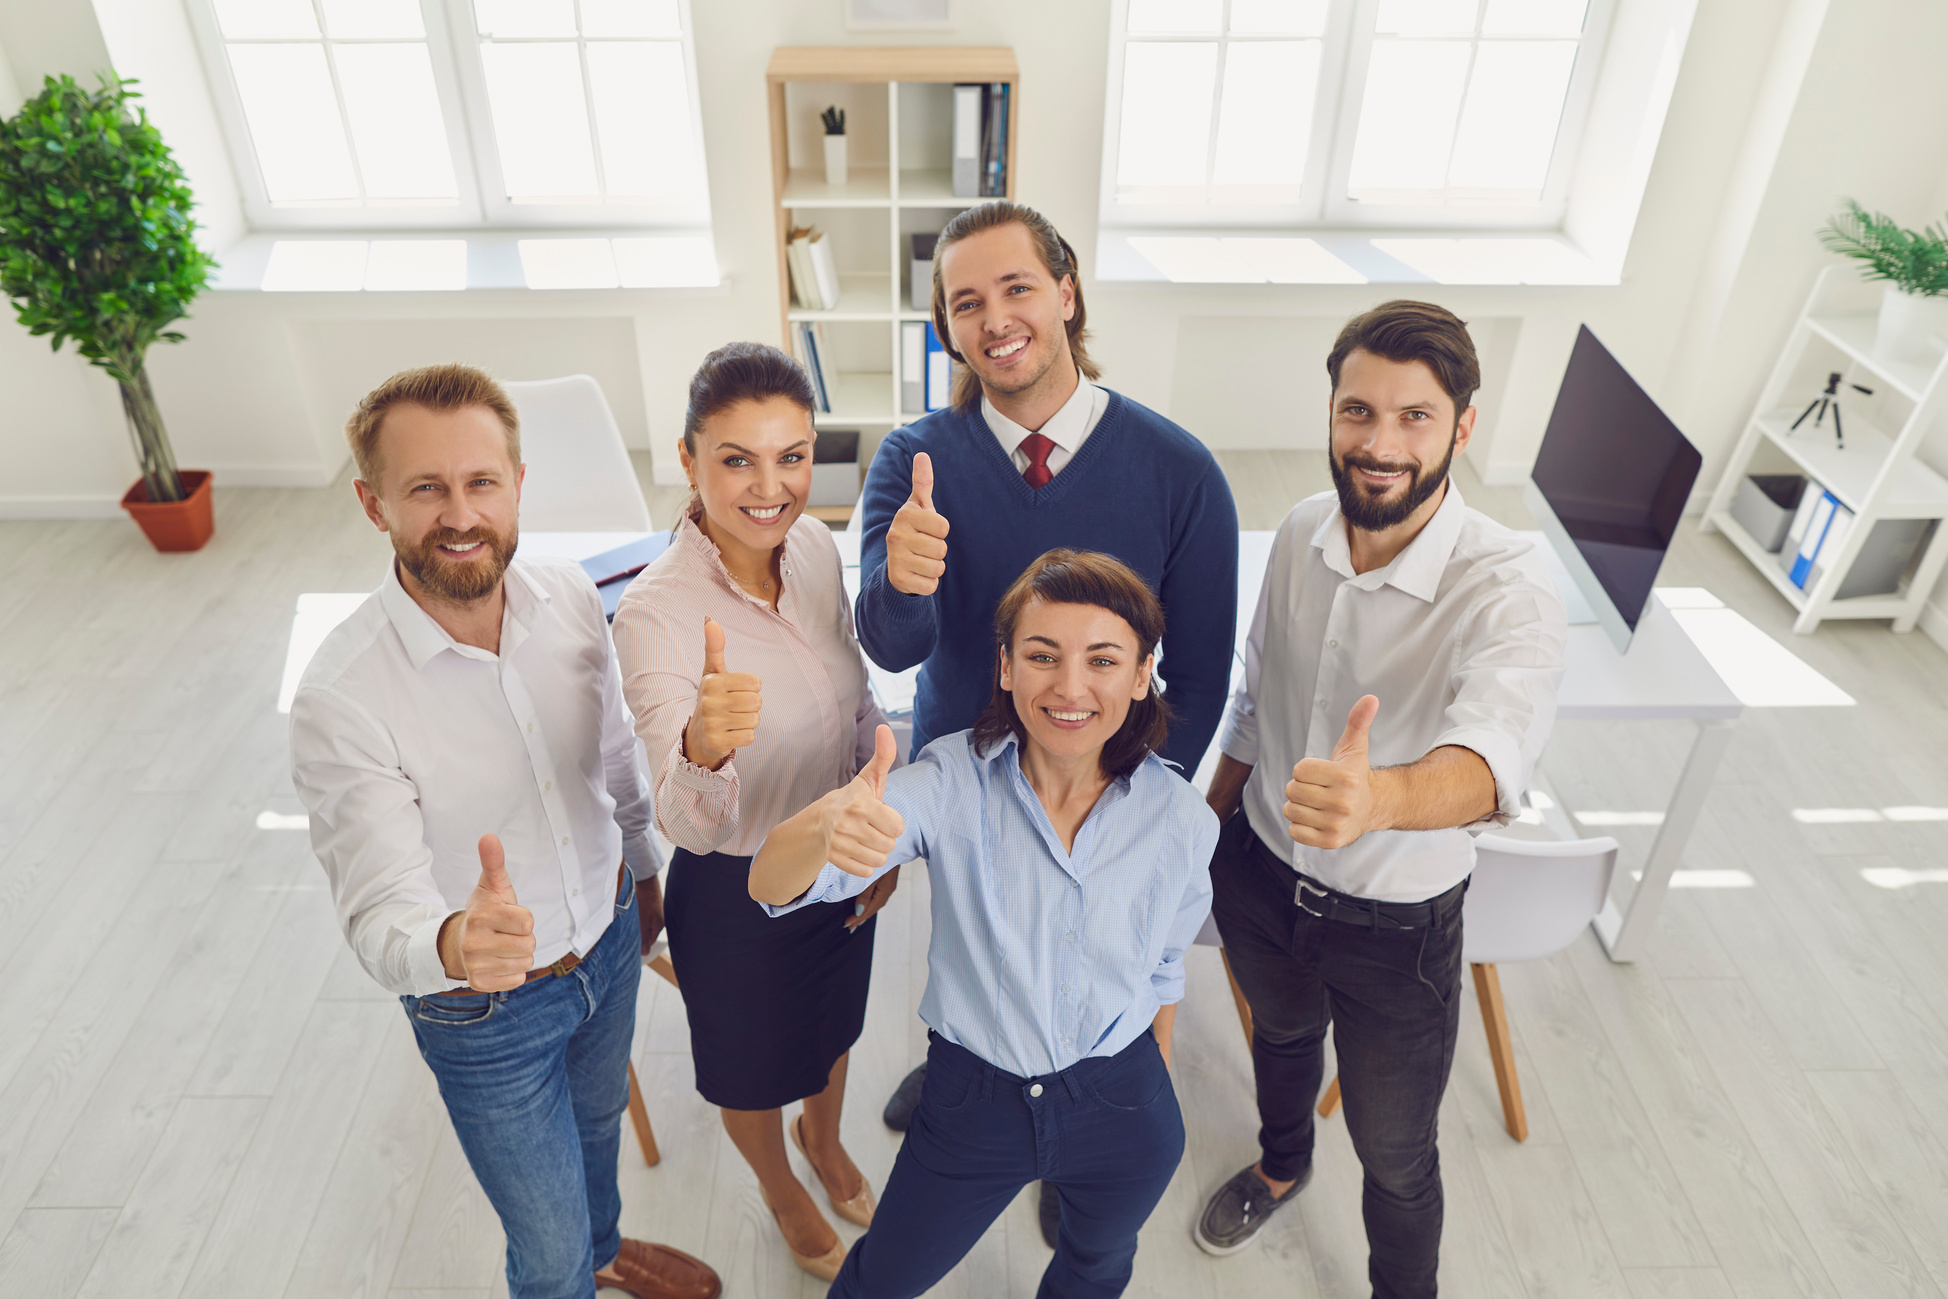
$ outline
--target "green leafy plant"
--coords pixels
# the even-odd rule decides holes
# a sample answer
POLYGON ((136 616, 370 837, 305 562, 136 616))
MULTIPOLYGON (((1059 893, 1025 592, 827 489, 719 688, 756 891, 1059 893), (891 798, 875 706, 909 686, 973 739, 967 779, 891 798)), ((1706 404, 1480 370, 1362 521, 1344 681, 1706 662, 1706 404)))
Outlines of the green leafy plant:
POLYGON ((1939 221, 1918 231, 1905 229, 1885 214, 1869 212, 1849 198, 1844 212, 1835 216, 1818 234, 1822 244, 1830 250, 1863 263, 1863 278, 1891 282, 1899 291, 1922 296, 1948 295, 1948 229, 1939 221))
POLYGON ((9 120, 0 121, 0 289, 12 300, 21 324, 33 335, 50 335, 54 349, 73 339, 81 355, 116 379, 150 501, 176 501, 184 497, 173 454, 144 364, 145 351, 156 341, 182 341, 166 327, 183 318, 215 264, 195 243, 191 191, 171 152, 139 106, 132 82, 105 73, 98 91, 86 92, 70 76, 47 77, 42 91, 9 120))

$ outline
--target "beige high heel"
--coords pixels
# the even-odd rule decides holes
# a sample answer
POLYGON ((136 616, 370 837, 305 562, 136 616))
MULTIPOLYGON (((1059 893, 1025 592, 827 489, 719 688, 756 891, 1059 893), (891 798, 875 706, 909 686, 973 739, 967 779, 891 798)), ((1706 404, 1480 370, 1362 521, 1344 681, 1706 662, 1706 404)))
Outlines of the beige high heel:
POLYGON ((767 1209, 772 1214, 794 1262, 800 1269, 828 1283, 835 1280, 847 1254, 848 1249, 843 1239, 838 1240, 832 1248, 818 1256, 809 1256, 800 1253, 790 1245, 789 1237, 784 1237, 782 1224, 778 1222, 776 1212, 760 1182, 760 1195, 767 1209))
MULTIPOLYGON (((835 1211, 848 1221, 863 1228, 870 1228, 876 1205, 869 1182, 861 1175, 861 1191, 849 1199, 841 1200, 827 1189, 828 1198, 835 1211)), ((802 1112, 793 1119, 788 1131, 794 1145, 812 1168, 823 1188, 825 1180, 810 1157, 800 1129, 803 1116, 802 1112)))

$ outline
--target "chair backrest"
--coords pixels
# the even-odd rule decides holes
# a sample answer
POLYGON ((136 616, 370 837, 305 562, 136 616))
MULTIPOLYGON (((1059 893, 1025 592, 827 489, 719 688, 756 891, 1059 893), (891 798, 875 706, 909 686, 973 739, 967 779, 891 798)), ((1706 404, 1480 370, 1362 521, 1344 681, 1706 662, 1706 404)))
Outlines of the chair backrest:
POLYGON ((651 531, 650 516, 622 437, 597 381, 588 375, 574 375, 556 379, 503 383, 520 416, 523 459, 527 466, 520 513, 521 527, 527 531, 603 532, 651 531))
POLYGON ((1610 837, 1563 841, 1527 840, 1483 834, 1475 840, 1476 862, 1464 906, 1464 958, 1471 963, 1490 964, 1538 958, 1555 953, 1570 944, 1605 904, 1619 845, 1610 837))

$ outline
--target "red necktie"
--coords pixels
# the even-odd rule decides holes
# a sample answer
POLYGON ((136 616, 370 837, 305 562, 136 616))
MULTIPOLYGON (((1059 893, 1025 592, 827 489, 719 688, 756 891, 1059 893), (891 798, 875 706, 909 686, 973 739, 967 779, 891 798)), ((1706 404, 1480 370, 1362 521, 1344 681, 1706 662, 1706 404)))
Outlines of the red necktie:
POLYGON ((1029 433, 1019 444, 1019 448, 1027 455, 1029 463, 1023 474, 1025 481, 1033 488, 1038 489, 1052 480, 1053 472, 1047 467, 1046 460, 1056 445, 1053 440, 1039 433, 1029 433))

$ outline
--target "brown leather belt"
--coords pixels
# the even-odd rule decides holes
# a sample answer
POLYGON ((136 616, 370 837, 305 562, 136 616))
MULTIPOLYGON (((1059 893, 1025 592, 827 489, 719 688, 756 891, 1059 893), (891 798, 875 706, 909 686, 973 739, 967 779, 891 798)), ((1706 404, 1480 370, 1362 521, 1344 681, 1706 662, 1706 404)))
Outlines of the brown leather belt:
MULTIPOLYGON (((573 971, 584 958, 572 952, 547 966, 534 969, 526 973, 523 986, 542 978, 564 976, 573 971)), ((463 987, 429 995, 438 996, 461 997, 484 994, 470 987, 463 987)), ((625 861, 619 869, 615 901, 620 902, 626 883, 627 866, 625 861)))

